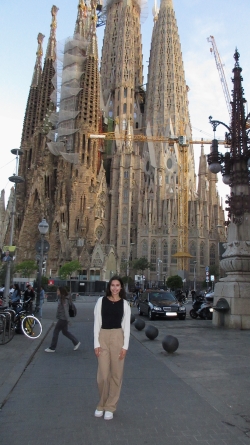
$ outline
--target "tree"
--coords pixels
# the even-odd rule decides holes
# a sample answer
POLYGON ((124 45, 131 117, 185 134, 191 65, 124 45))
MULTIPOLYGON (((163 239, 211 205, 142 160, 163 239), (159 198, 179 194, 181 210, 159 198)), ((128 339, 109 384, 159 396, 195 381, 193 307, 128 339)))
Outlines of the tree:
POLYGON ((33 272, 37 271, 37 265, 36 261, 32 260, 26 260, 22 262, 21 262, 15 266, 15 272, 16 272, 20 273, 22 277, 29 278, 30 278, 33 272))
POLYGON ((71 292, 71 274, 81 269, 81 266, 78 260, 73 260, 75 261, 68 262, 66 263, 60 268, 59 273, 60 278, 65 279, 70 278, 70 294, 71 292))
POLYGON ((169 287, 171 289, 175 290, 179 288, 182 288, 183 284, 182 279, 179 275, 169 276, 166 282, 167 287, 169 287))
POLYGON ((141 275, 144 275, 144 271, 147 269, 151 269, 151 265, 145 257, 142 257, 133 261, 133 268, 136 272, 140 272, 141 275))

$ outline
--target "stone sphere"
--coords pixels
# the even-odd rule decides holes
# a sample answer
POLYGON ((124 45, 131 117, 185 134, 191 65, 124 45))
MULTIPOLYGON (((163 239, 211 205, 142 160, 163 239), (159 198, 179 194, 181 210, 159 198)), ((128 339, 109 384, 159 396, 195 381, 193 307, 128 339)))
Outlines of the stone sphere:
POLYGON ((144 329, 145 325, 145 322, 141 319, 136 319, 134 325, 137 330, 142 331, 140 330, 144 329))
POLYGON ((132 324, 135 320, 135 315, 133 314, 131 314, 130 320, 130 324, 132 324))
POLYGON ((178 349, 179 345, 179 342, 177 338, 171 335, 166 335, 162 341, 162 343, 163 349, 169 353, 173 353, 174 352, 178 349))
POLYGON ((146 327, 145 334, 150 340, 154 340, 158 335, 159 331, 158 330, 155 326, 151 325, 149 325, 146 327))

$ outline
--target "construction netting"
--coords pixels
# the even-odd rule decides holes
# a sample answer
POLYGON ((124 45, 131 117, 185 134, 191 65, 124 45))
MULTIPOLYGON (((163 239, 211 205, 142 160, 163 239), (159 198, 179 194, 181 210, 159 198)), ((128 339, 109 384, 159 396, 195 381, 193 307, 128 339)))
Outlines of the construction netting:
POLYGON ((70 37, 63 41, 57 43, 57 56, 54 64, 55 74, 52 80, 55 89, 51 96, 51 101, 55 104, 57 112, 52 112, 49 119, 55 129, 48 132, 48 138, 52 142, 48 142, 47 145, 52 154, 57 156, 62 155, 65 160, 72 163, 78 163, 78 154, 74 152, 74 136, 78 129, 76 126, 76 118, 78 114, 78 99, 81 89, 80 84, 88 43, 86 39, 79 34, 75 34, 74 37, 70 37))

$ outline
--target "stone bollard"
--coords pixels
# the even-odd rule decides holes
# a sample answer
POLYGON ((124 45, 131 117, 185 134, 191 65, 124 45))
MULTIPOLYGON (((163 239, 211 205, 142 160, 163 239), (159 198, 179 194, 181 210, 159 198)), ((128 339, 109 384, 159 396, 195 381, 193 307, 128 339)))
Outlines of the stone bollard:
POLYGON ((166 335, 168 336, 165 336, 162 342, 162 344, 163 348, 166 352, 171 353, 175 352, 178 348, 179 346, 179 342, 177 338, 171 335, 166 335))
POLYGON ((154 340, 158 335, 159 331, 158 330, 155 326, 151 325, 149 325, 146 327, 145 334, 150 340, 154 340))

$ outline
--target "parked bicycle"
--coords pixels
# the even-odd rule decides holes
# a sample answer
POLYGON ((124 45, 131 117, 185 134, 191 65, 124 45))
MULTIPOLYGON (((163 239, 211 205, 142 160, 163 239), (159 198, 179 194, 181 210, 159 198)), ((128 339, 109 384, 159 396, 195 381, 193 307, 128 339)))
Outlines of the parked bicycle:
POLYGON ((32 339, 36 339, 41 335, 42 331, 42 326, 40 320, 33 315, 29 313, 30 309, 29 301, 28 299, 25 303, 21 303, 15 310, 6 307, 4 308, 0 307, 0 345, 8 343, 14 337, 15 333, 23 333, 27 337, 32 339))

